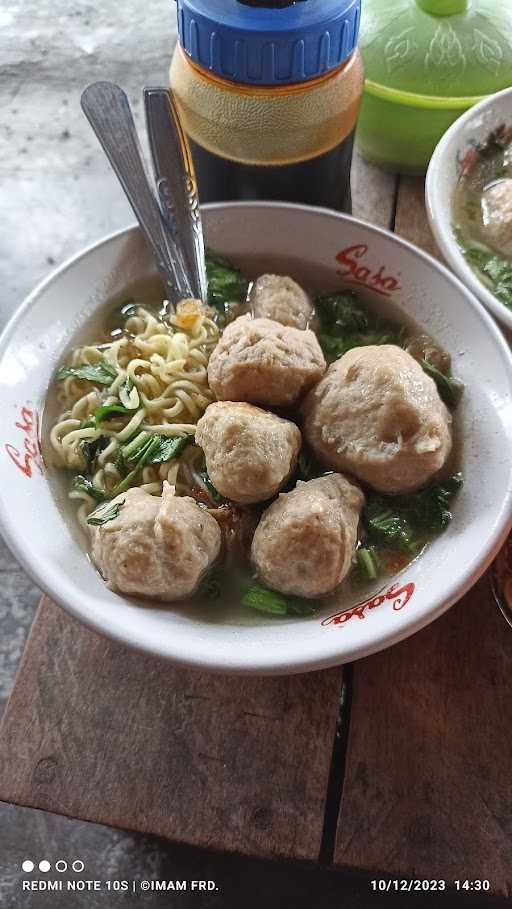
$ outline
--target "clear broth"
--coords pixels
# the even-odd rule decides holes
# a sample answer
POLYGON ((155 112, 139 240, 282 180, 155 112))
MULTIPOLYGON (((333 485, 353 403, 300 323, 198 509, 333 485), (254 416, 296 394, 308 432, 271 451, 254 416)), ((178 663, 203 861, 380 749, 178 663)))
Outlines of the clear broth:
MULTIPOLYGON (((251 626, 262 623, 297 622, 297 618, 267 616, 240 603, 240 588, 254 579, 247 567, 230 565, 229 570, 222 574, 223 585, 221 598, 216 599, 196 594, 192 601, 174 602, 169 606, 175 611, 202 622, 240 626, 251 626)), ((136 301, 156 312, 161 311, 165 293, 157 275, 152 278, 134 282, 106 302, 72 339, 62 356, 63 363, 72 349, 92 339, 105 342, 110 341, 120 307, 132 301, 136 301)), ((311 267, 301 260, 270 255, 265 257, 243 256, 229 259, 251 282, 264 273, 289 274, 312 294, 327 293, 343 290, 338 277, 328 268, 311 267)), ((52 383, 45 404, 42 422, 42 443, 48 483, 73 537, 90 560, 88 540, 76 520, 75 505, 68 497, 70 473, 55 465, 49 441, 50 428, 58 416, 59 410, 54 383, 52 383)), ((322 616, 339 610, 345 600, 348 608, 385 586, 387 577, 398 574, 419 558, 431 540, 427 540, 423 549, 410 559, 406 555, 396 571, 381 575, 375 580, 363 580, 353 571, 334 593, 323 599, 322 616)), ((398 321, 406 327, 411 337, 426 334, 395 302, 366 296, 358 291, 358 295, 368 309, 378 315, 398 321)), ((439 478, 451 475, 459 470, 462 458, 462 441, 456 413, 454 419, 454 444, 452 453, 439 478)), ((162 602, 129 597, 138 605, 147 608, 163 608, 162 602)))
POLYGON ((485 192, 505 182, 509 184, 512 179, 512 128, 501 127, 491 134, 482 146, 469 152, 469 156, 455 190, 453 205, 454 225, 458 241, 468 263, 479 279, 506 305, 512 306, 512 224, 508 224, 509 236, 504 242, 504 236, 493 235, 486 222, 490 212, 485 203, 485 192), (503 269, 509 273, 503 275, 503 269), (505 241, 508 249, 503 246, 505 241))

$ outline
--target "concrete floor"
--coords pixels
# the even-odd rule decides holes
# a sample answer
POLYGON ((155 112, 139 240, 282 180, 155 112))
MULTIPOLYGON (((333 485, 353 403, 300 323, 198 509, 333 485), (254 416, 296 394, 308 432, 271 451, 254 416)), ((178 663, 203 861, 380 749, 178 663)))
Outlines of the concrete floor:
MULTIPOLYGON (((114 79, 129 92, 135 111, 140 110, 142 86, 166 84, 169 61, 175 38, 173 0, 70 2, 66 0, 3 0, 0 4, 0 252, 0 320, 3 325, 31 288, 53 268, 96 238, 133 220, 129 207, 78 105, 84 85, 99 78, 114 79)), ((264 905, 280 907, 384 906, 381 895, 372 901, 366 883, 346 881, 329 871, 216 856, 152 839, 11 806, 0 806, 0 903, 5 906, 42 909, 144 905, 247 907, 264 905), (20 864, 25 859, 83 859, 89 877, 108 879, 161 878, 172 879, 203 878, 216 880, 219 890, 207 897, 192 894, 133 896, 98 894, 23 894, 20 864)), ((8 696, 40 594, 0 542, 0 708, 8 696)), ((419 895, 414 907, 427 905, 419 895)))

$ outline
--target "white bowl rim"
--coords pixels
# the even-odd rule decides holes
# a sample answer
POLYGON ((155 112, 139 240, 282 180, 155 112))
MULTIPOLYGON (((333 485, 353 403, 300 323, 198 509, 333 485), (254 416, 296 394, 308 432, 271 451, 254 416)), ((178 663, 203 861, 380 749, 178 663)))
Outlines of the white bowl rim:
POLYGON ((451 221, 447 221, 438 215, 435 199, 437 194, 436 173, 441 167, 444 156, 451 141, 463 127, 482 111, 496 104, 496 100, 508 96, 512 96, 512 86, 487 97, 469 109, 452 124, 440 140, 432 156, 426 176, 425 191, 427 214, 432 231, 447 262, 498 320, 508 328, 512 330, 512 313, 477 276, 464 257, 455 238, 451 221))
MULTIPOLYGON (((22 531, 9 516, 0 497, 0 531, 14 555, 27 573, 47 595, 86 627, 131 648, 168 660, 180 667, 236 675, 284 675, 325 669, 368 656, 403 640, 425 627, 444 613, 471 589, 492 562, 505 541, 512 525, 512 471, 509 483, 502 499, 486 549, 479 559, 448 581, 442 597, 438 596, 420 618, 412 612, 399 631, 390 626, 376 634, 370 643, 358 644, 344 651, 341 659, 336 637, 327 635, 321 645, 316 644, 309 654, 286 653, 281 657, 260 651, 257 658, 245 659, 242 665, 235 655, 215 654, 205 651, 191 656, 172 649, 172 640, 167 639, 164 645, 150 646, 135 640, 131 634, 123 629, 114 631, 110 626, 108 613, 94 618, 85 615, 73 600, 65 573, 59 570, 48 571, 48 566, 34 553, 27 557, 22 531)), ((213 210, 248 208, 274 208, 312 212, 368 229, 377 235, 392 238, 402 247, 440 271, 467 299, 468 303, 493 338, 497 348, 512 375, 512 352, 495 322, 459 279, 435 258, 408 241, 383 228, 358 218, 321 207, 306 206, 290 203, 256 201, 215 203, 203 207, 213 210)), ((112 232, 68 259, 35 287, 8 322, 0 336, 0 360, 4 354, 14 331, 36 302, 39 294, 86 255, 122 236, 140 231, 137 224, 112 232)))

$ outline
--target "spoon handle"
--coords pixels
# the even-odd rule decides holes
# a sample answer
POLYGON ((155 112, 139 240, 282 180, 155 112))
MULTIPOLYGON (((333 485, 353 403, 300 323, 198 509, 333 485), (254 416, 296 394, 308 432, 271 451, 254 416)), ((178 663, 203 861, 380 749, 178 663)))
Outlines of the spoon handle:
POLYGON ((157 188, 163 215, 173 238, 184 257, 187 272, 193 278, 194 297, 207 301, 207 282, 203 234, 195 172, 187 138, 182 127, 172 94, 167 89, 147 88, 144 92, 144 98, 147 128, 157 188))
POLYGON ((182 299, 194 295, 181 258, 168 241, 160 210, 147 175, 143 156, 127 96, 117 85, 109 82, 97 82, 87 87, 81 96, 81 106, 100 142, 125 192, 155 257, 156 263, 170 300, 174 305, 182 299))

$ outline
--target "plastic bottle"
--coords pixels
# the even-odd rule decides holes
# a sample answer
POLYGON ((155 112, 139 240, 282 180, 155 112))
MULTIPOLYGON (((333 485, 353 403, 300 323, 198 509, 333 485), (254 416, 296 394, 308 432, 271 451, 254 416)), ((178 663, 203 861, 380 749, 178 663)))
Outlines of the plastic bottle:
POLYGON ((350 172, 354 131, 363 89, 363 66, 356 46, 360 16, 360 0, 277 0, 260 3, 254 0, 177 0, 179 40, 171 66, 171 84, 192 148, 202 202, 256 199, 290 201, 350 211, 350 172))

